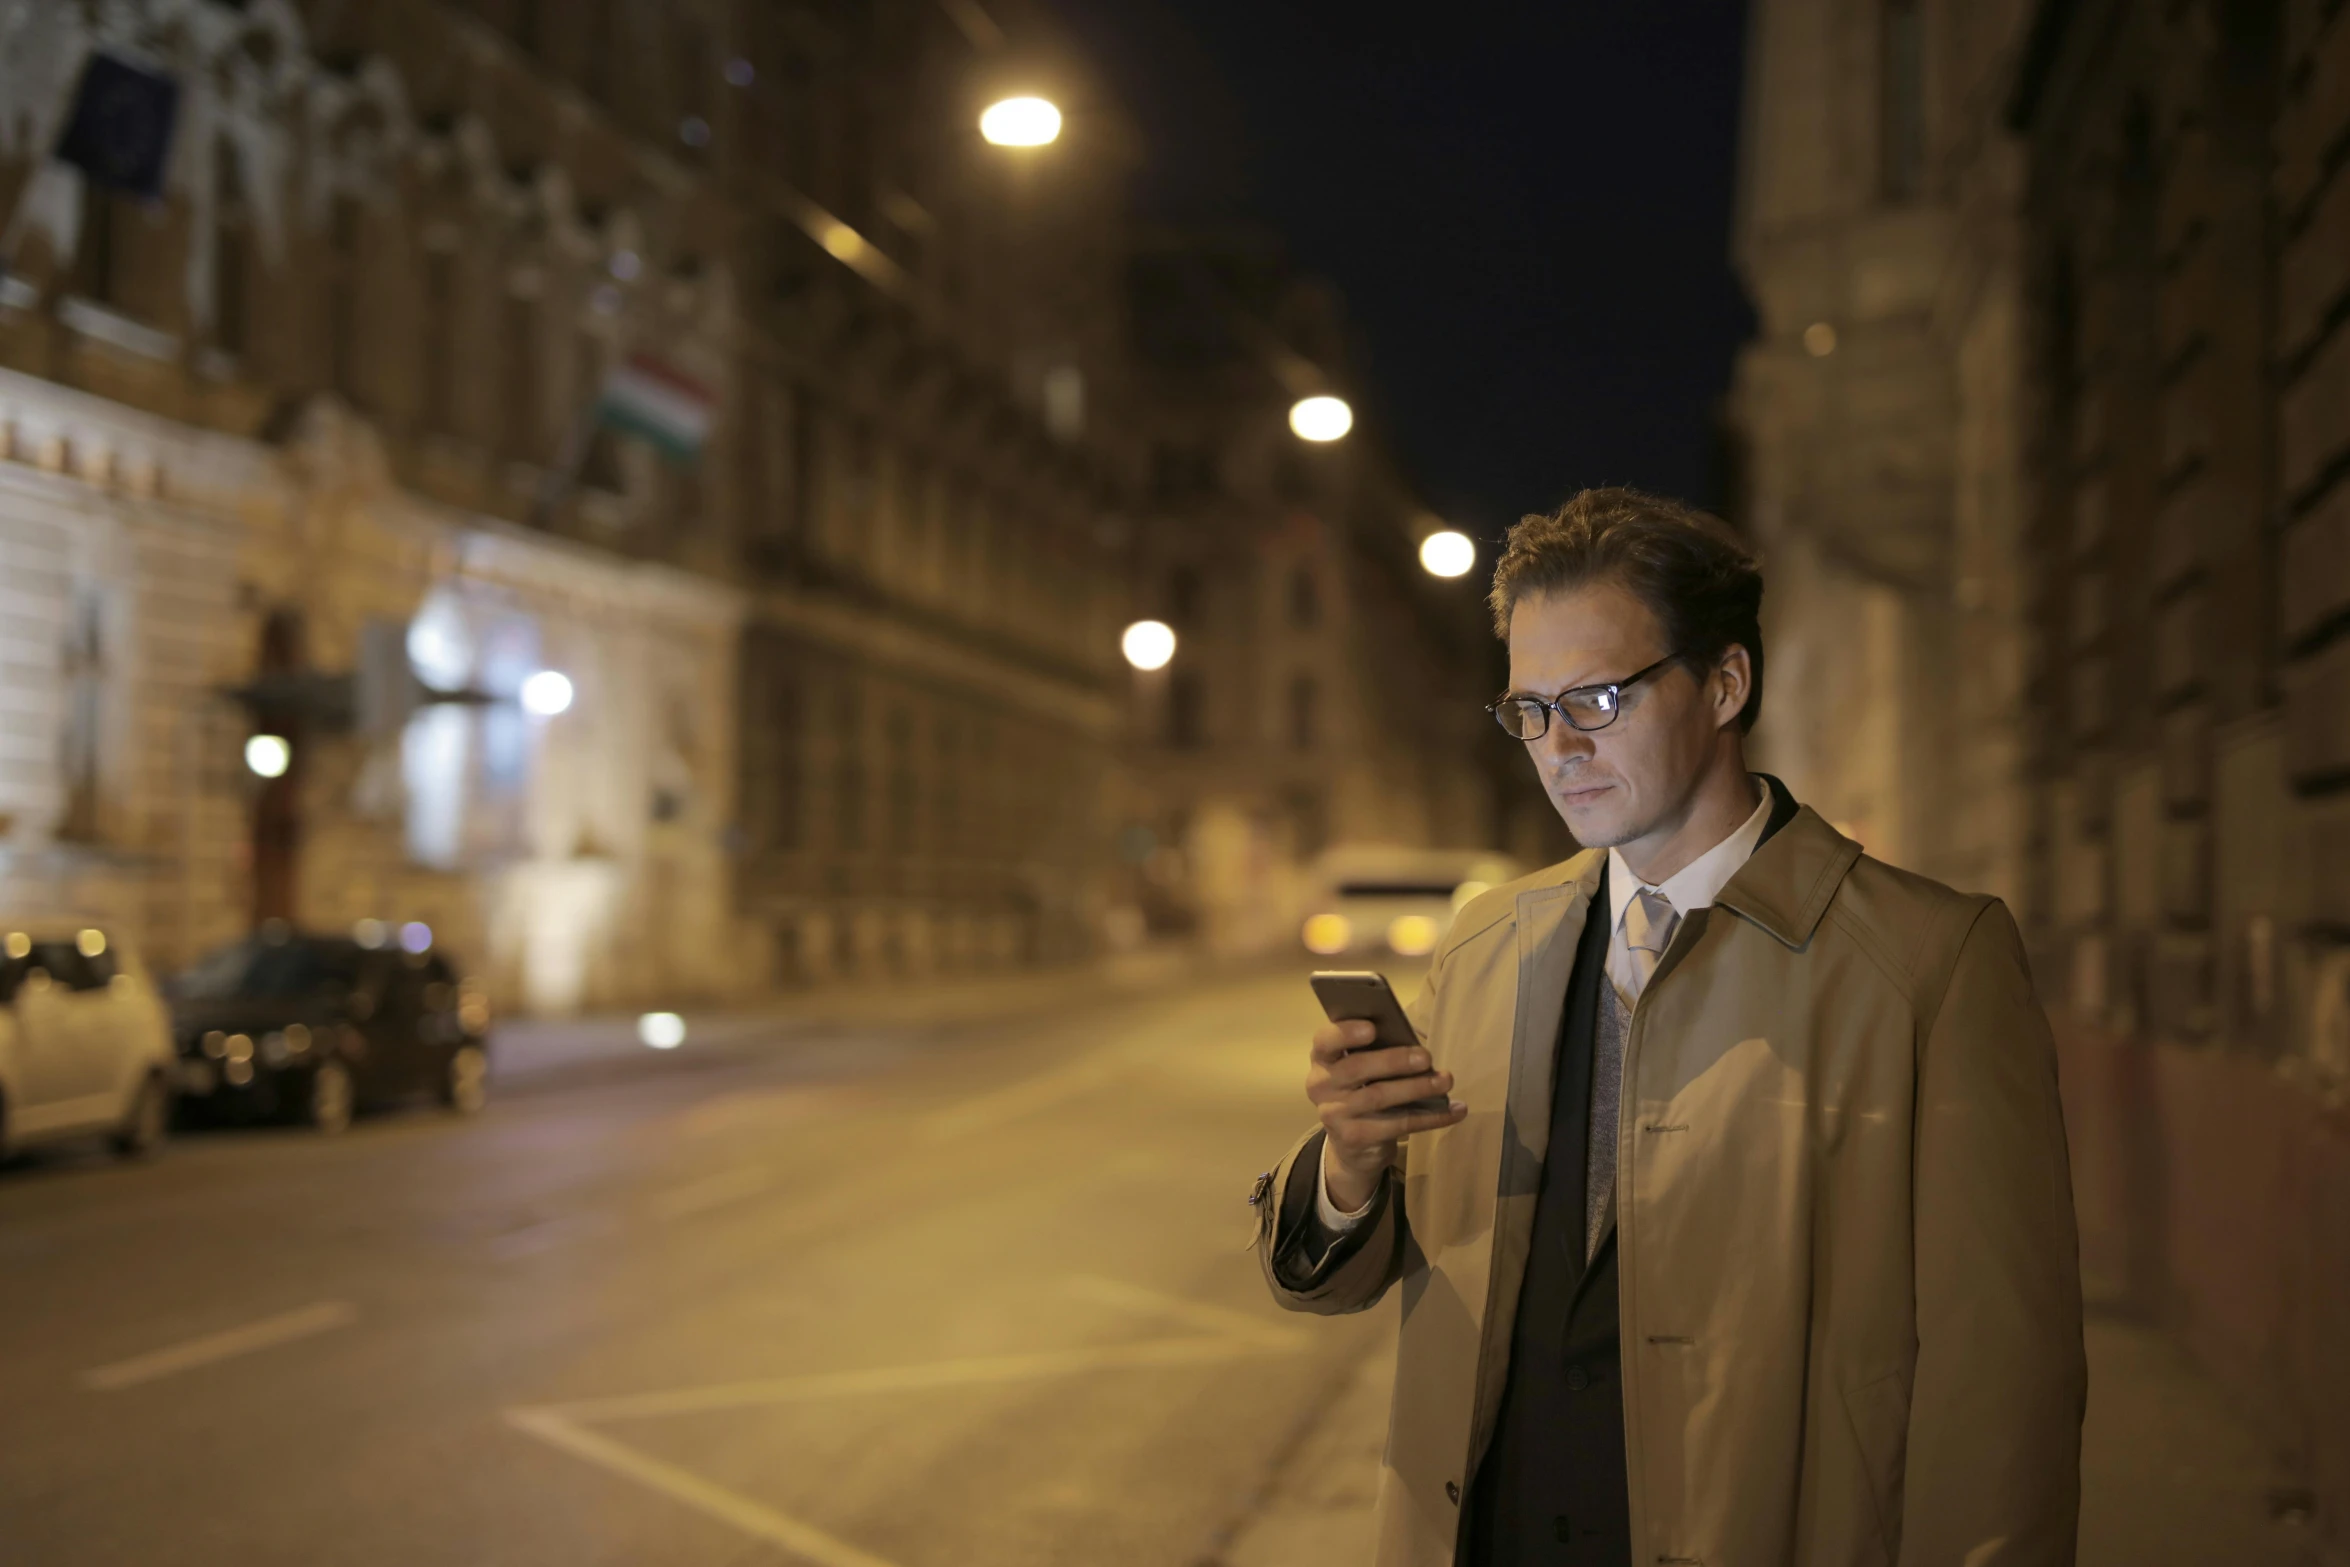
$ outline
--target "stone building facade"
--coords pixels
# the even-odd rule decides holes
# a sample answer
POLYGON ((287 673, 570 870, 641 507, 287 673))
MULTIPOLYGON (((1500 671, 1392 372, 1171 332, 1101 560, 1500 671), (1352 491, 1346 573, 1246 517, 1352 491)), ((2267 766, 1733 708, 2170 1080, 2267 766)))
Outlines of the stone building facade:
POLYGON ((1026 6, 916 3, 338 3, 68 2, 12 14, 0 77, 0 210, 13 215, 0 302, 0 549, 9 656, 0 691, 0 856, 10 905, 99 909, 170 967, 268 914, 331 927, 362 916, 425 920, 512 1005, 546 1010, 739 996, 794 979, 1077 955, 1096 939, 1103 903, 1124 578, 1121 500, 1137 460, 1120 372, 1120 185, 1134 152, 1115 112, 1026 6), (183 98, 163 201, 108 194, 46 158, 93 46, 154 63, 179 80, 183 98), (648 351, 715 394, 716 432, 691 467, 581 418, 615 361, 648 351), (1010 84, 1043 86, 1069 109, 1071 145, 1018 155, 979 142, 977 108, 1010 84), (427 705, 383 730, 348 711, 383 680, 386 648, 426 649, 475 700, 427 705), (522 712, 515 687, 536 665, 566 674, 576 700, 551 718, 522 712), (239 760, 249 733, 293 730, 293 766, 262 781, 239 760))
POLYGON ((2320 1533, 2338 1550, 2350 1536, 2350 1369, 2334 1326, 2350 1315, 2350 983, 2349 736, 2350 460, 2350 214, 2350 19, 2318 0, 2064 0, 1960 5, 1928 0, 1766 0, 1756 8, 1739 254, 1765 325, 1741 365, 1737 406, 1756 484, 1745 508, 1773 568, 1773 706, 1772 759, 1891 858, 2007 897, 2023 921, 2057 1027, 2086 1268, 2093 1282, 2160 1314, 2259 1411, 2313 1495, 2320 1533))

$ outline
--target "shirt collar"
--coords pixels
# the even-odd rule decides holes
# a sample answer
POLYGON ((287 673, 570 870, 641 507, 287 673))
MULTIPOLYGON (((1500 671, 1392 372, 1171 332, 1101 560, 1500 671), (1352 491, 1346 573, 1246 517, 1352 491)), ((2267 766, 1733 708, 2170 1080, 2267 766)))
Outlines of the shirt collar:
MULTIPOLYGON (((1768 827, 1774 799, 1769 787, 1758 787, 1761 798, 1754 812, 1731 834, 1662 883, 1646 889, 1662 895, 1680 916, 1712 905, 1723 888, 1752 855, 1768 827)), ((1621 929, 1624 913, 1636 892, 1646 885, 1633 873, 1615 848, 1608 851, 1608 886, 1611 909, 1611 929, 1621 929)))

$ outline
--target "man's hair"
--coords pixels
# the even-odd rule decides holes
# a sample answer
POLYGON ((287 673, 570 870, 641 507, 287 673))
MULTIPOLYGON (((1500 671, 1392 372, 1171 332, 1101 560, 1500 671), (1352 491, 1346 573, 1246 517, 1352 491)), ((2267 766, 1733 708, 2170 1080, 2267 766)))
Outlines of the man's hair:
POLYGON ((1609 581, 1626 589, 1652 610, 1667 640, 1667 652, 1697 668, 1711 670, 1731 645, 1745 646, 1751 663, 1751 692, 1737 719, 1742 732, 1751 731, 1762 709, 1764 649, 1758 617, 1764 582, 1756 559, 1720 519, 1675 501, 1622 487, 1584 490, 1551 515, 1528 515, 1512 528, 1494 573, 1489 600, 1498 636, 1507 640, 1513 608, 1524 599, 1609 581))

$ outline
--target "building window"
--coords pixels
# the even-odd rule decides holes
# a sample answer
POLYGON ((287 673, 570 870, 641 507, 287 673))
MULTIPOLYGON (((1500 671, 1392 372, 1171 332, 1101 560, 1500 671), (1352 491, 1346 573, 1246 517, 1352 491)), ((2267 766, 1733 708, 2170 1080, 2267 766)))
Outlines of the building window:
POLYGON ((1197 749, 1205 745, 1205 689, 1199 671, 1193 668, 1181 668, 1172 672, 1167 687, 1167 743, 1173 749, 1197 749))
POLYGON ((1288 694, 1288 724, 1291 744, 1297 750, 1310 750, 1316 745, 1319 702, 1317 683, 1311 675, 1299 675, 1292 680, 1288 694))
POLYGON ((55 833, 62 840, 89 843, 100 838, 103 737, 109 664, 106 631, 106 598, 97 585, 77 582, 67 604, 68 617, 61 650, 64 721, 59 747, 63 774, 64 811, 55 833))
POLYGON ((216 152, 217 184, 212 237, 212 344, 223 353, 241 357, 249 352, 251 286, 250 209, 243 186, 241 164, 224 141, 216 152))
POLYGON ((1194 629, 1200 621, 1204 594, 1200 574, 1196 568, 1186 565, 1173 568, 1167 578, 1165 604, 1168 623, 1179 630, 1194 629))
POLYGON ((74 261, 74 292, 96 303, 117 307, 121 302, 123 262, 120 228, 126 219, 124 196, 85 180, 81 224, 74 261))
POLYGON ((1922 191, 1926 157, 1925 116, 1924 24, 1922 0, 1886 0, 1882 11, 1880 133, 1881 183, 1884 198, 1895 202, 1915 199, 1922 191))
POLYGON ((849 852, 862 852, 866 846, 867 790, 863 702, 859 679, 850 674, 839 692, 835 798, 839 848, 849 852))
POLYGON ((452 251, 438 248, 428 251, 425 260, 423 329, 421 333, 423 422, 428 429, 453 435, 460 427, 457 409, 456 335, 458 331, 456 257, 452 251))
POLYGON ((355 197, 340 193, 332 200, 329 218, 329 261, 326 278, 328 322, 329 384, 357 407, 367 406, 360 389, 359 343, 360 323, 359 277, 363 222, 361 209, 355 197))
POLYGON ((1300 566, 1292 574, 1289 587, 1289 617, 1293 627, 1300 630, 1311 630, 1320 623, 1320 602, 1318 578, 1310 567, 1300 566))
POLYGON ((508 455, 526 462, 544 461, 548 454, 540 449, 537 410, 536 300, 528 295, 509 292, 503 299, 500 359, 503 377, 500 414, 503 421, 502 444, 508 455))

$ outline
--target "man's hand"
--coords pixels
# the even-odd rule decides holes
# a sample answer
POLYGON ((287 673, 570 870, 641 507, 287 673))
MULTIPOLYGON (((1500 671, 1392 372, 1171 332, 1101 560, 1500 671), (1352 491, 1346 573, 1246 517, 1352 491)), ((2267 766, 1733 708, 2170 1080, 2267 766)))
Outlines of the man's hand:
POLYGON ((1332 1204, 1345 1213, 1361 1208, 1373 1194, 1401 1136, 1457 1125, 1468 1111, 1456 1102, 1441 1111, 1401 1112, 1395 1107, 1447 1094, 1454 1081, 1450 1073, 1432 1069, 1426 1049, 1417 1046, 1363 1050, 1376 1036, 1369 1021, 1352 1020, 1327 1024, 1313 1035, 1307 1092, 1326 1131, 1322 1169, 1332 1204))

